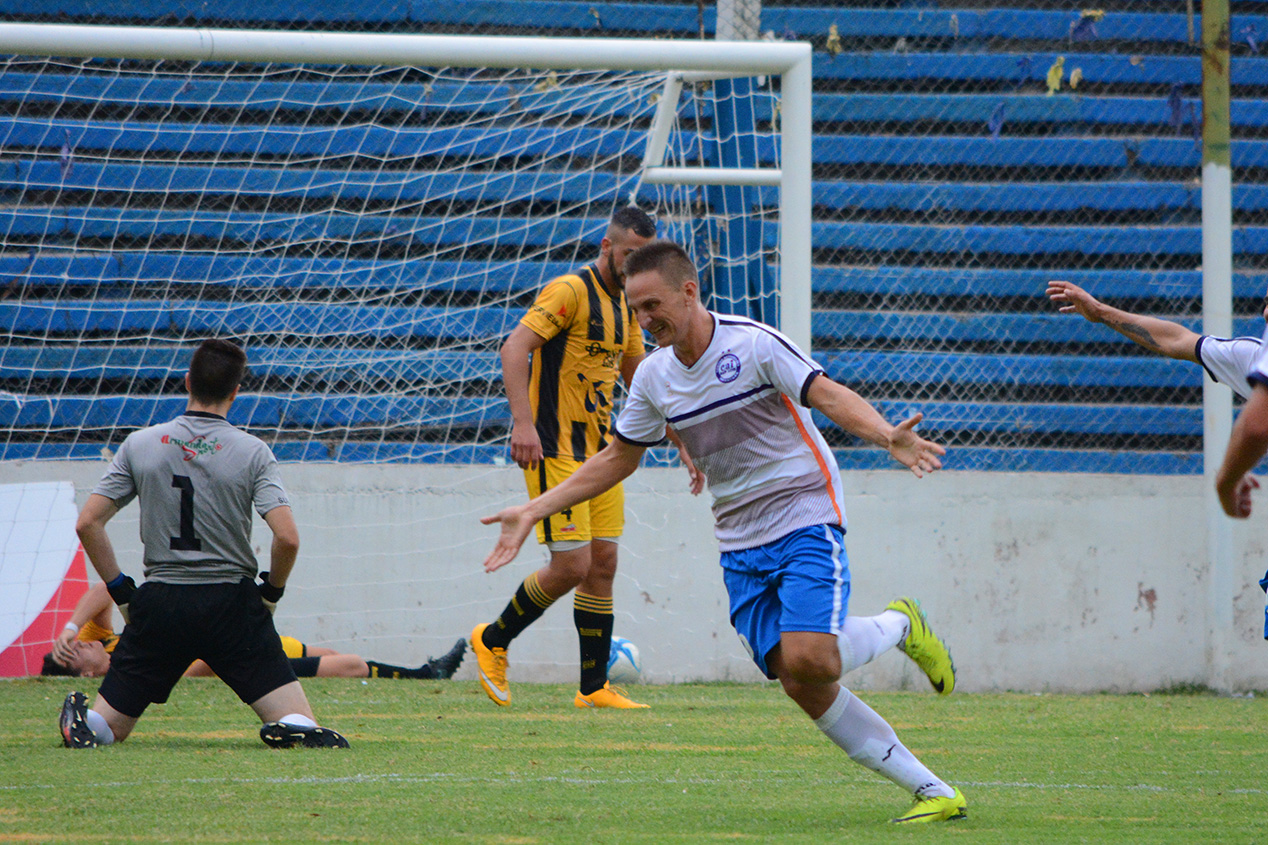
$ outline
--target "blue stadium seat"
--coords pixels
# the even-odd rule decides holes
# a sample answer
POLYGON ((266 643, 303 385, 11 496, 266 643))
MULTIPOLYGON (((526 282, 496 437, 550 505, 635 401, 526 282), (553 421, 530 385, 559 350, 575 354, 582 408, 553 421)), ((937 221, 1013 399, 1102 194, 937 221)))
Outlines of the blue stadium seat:
POLYGON ((151 162, 143 164, 102 163, 76 160, 67 172, 56 161, 22 157, 0 162, 0 190, 111 191, 146 194, 197 193, 214 195, 345 200, 371 200, 397 203, 471 201, 494 195, 509 202, 611 203, 633 190, 638 178, 632 174, 620 179, 615 174, 565 172, 530 175, 509 170, 468 173, 378 170, 369 172, 325 169, 216 166, 151 162))
POLYGON ((1190 363, 1153 356, 1118 356, 1092 357, 1061 355, 1041 355, 909 352, 829 351, 814 356, 831 378, 848 386, 886 384, 934 384, 1032 387, 1199 388, 1203 378, 1202 371, 1190 363))
POLYGON ((292 335, 302 337, 352 336, 382 340, 417 338, 469 340, 506 335, 521 315, 502 307, 475 307, 461 310, 419 306, 396 308, 337 303, 272 302, 230 304, 204 301, 196 302, 178 300, 134 302, 105 300, 77 302, 51 301, 0 302, 0 330, 9 333, 54 337, 105 333, 134 337, 171 334, 198 337, 219 334, 238 336, 292 335))
POLYGON ((159 238, 202 238, 217 242, 263 243, 271 241, 290 245, 352 240, 383 245, 411 242, 431 244, 495 244, 505 247, 561 246, 573 242, 598 243, 607 222, 601 218, 563 218, 559 219, 378 216, 338 213, 304 215, 276 212, 227 212, 108 207, 63 207, 40 210, 29 206, 18 209, 0 209, 0 230, 12 236, 39 240, 45 247, 61 239, 73 243, 83 239, 133 239, 148 241, 159 238))
MULTIPOLYGON (((985 225, 943 226, 922 225, 817 222, 813 224, 813 241, 817 249, 854 249, 880 252, 1004 254, 1021 255, 1077 253, 1091 255, 1201 255, 1201 226, 1158 227, 1154 226, 1053 226, 985 225)), ((1232 239, 1235 253, 1243 256, 1268 254, 1268 226, 1242 226, 1234 229, 1232 239)), ((774 243, 774 233, 767 237, 767 244, 774 243)))
MULTIPOLYGON (((492 352, 328 348, 307 346, 247 346, 251 375, 258 379, 367 384, 413 383, 421 389, 435 389, 479 382, 501 382, 500 359, 492 352)), ((13 346, 0 350, 0 379, 51 379, 166 380, 182 378, 188 367, 193 345, 128 345, 111 342, 103 345, 79 344, 72 346, 13 346)))
POLYGON ((6 149, 19 148, 59 150, 65 143, 73 150, 111 149, 192 154, 214 153, 260 156, 376 156, 408 162, 420 157, 441 156, 463 159, 474 156, 509 159, 519 156, 548 156, 571 150, 581 156, 596 152, 609 156, 625 152, 641 154, 645 130, 580 128, 563 135, 554 128, 530 127, 439 127, 393 128, 369 125, 331 126, 276 123, 271 125, 220 123, 162 124, 143 121, 66 121, 4 116, 0 120, 0 145, 6 149))
POLYGON ((627 104, 611 104, 612 89, 579 83, 544 91, 536 90, 532 81, 502 82, 440 79, 429 83, 377 81, 373 78, 355 81, 287 79, 212 79, 134 76, 87 75, 49 72, 27 73, 18 71, 0 75, 0 100, 53 104, 117 102, 143 107, 202 109, 226 107, 255 120, 268 121, 277 113, 303 114, 319 108, 360 114, 405 111, 416 113, 437 110, 470 115, 495 115, 510 111, 556 117, 589 113, 600 102, 604 109, 618 114, 648 112, 648 104, 632 98, 627 104))
MULTIPOLYGON (((1089 413, 1087 405, 1058 403, 924 402, 880 401, 873 404, 890 420, 902 420, 918 411, 925 415, 920 429, 936 439, 936 432, 992 432, 1017 431, 1033 434, 1054 433, 1088 435, 1127 435, 1200 436, 1202 431, 1202 411, 1200 407, 1165 405, 1117 405, 1111 413, 1089 413)), ((831 428, 831 424, 817 413, 819 425, 831 428)))
MULTIPOLYGON (((1061 315, 1054 311, 1049 314, 1001 313, 961 313, 929 314, 890 312, 836 310, 816 310, 812 315, 812 334, 828 343, 890 342, 895 344, 968 343, 1005 344, 1109 344, 1127 347, 1132 342, 1106 328, 1069 315, 1061 315)), ((1239 318, 1234 321, 1234 335, 1258 337, 1264 333, 1263 318, 1239 318)), ((1200 319, 1180 317, 1177 321, 1194 331, 1200 331, 1200 319)))
MULTIPOLYGON (((813 61, 813 75, 817 80, 864 80, 905 82, 936 81, 966 83, 999 83, 988 87, 1014 91, 1024 84, 1032 87, 1045 85, 1047 72, 1058 56, 1064 57, 1066 74, 1078 67, 1086 85, 1165 85, 1200 86, 1202 81, 1201 62, 1198 56, 1151 55, 1080 52, 967 52, 960 46, 949 52, 844 52, 838 55, 816 51, 813 61)), ((1239 54, 1230 69, 1232 84, 1240 86, 1268 86, 1268 58, 1239 54)), ((1079 49, 1085 51, 1095 45, 1079 44, 1079 49)))
MULTIPOLYGON (((311 428, 337 428, 366 425, 395 426, 504 426, 509 420, 509 409, 503 397, 452 398, 423 396, 345 394, 243 394, 236 400, 229 417, 232 423, 258 429, 311 428)), ((63 395, 59 396, 0 394, 0 426, 60 430, 133 429, 172 419, 185 411, 186 396, 63 395)))
MULTIPOLYGON (((1166 98, 1152 97, 1103 96, 1089 97, 1074 93, 1049 96, 1040 93, 972 94, 863 94, 854 92, 847 94, 820 93, 814 97, 814 118, 816 122, 864 123, 869 122, 904 123, 923 121, 959 123, 978 123, 985 127, 992 118, 998 117, 1002 124, 1059 124, 1063 125, 1155 127, 1166 132, 1172 118, 1171 108, 1166 98)), ((1259 99, 1234 99, 1230 105, 1230 120, 1233 127, 1268 127, 1268 104, 1259 99)), ((1190 114, 1202 114, 1200 97, 1179 99, 1183 127, 1186 135, 1191 135, 1190 114)))
MULTIPOLYGON (((964 212, 1076 212, 1090 209, 1101 211, 1201 211, 1201 186, 1192 182, 1118 181, 1085 182, 1064 180, 1051 182, 869 182, 817 180, 813 196, 816 207, 829 210, 859 209, 872 211, 893 210, 923 212, 955 211, 964 212)), ((1240 211, 1268 211, 1268 185, 1238 182, 1233 185, 1233 206, 1240 211)), ((773 191, 761 199, 764 205, 773 205, 776 198, 773 191)))
MULTIPOLYGON (((1069 136, 1027 137, 905 136, 817 135, 812 146, 816 164, 981 167, 1105 168, 1124 172, 1155 167, 1178 168, 1197 168, 1201 162, 1201 150, 1191 137, 1118 138, 1069 136)), ((1233 140, 1231 147, 1233 168, 1268 168, 1268 140, 1233 140)))
POLYGON ((0 278, 55 289, 67 285, 89 285, 101 291, 114 287, 130 289, 136 285, 162 290, 182 285, 290 290, 357 289, 386 289, 435 292, 517 294, 538 289, 545 280, 576 270, 576 265, 562 262, 513 261, 373 260, 144 251, 90 252, 71 253, 33 251, 26 255, 0 255, 0 278))
MULTIPOLYGON (((1200 299, 1202 291, 1201 271, 1176 271, 1049 269, 936 268, 900 266, 846 267, 820 265, 813 268, 813 288, 816 293, 904 296, 918 295, 948 297, 1041 298, 1048 280, 1063 279, 1084 287, 1098 297, 1155 301, 1166 307, 1173 301, 1191 303, 1200 299)), ((1233 296, 1243 299, 1262 299, 1267 283, 1264 276, 1238 272, 1233 275, 1233 296)))

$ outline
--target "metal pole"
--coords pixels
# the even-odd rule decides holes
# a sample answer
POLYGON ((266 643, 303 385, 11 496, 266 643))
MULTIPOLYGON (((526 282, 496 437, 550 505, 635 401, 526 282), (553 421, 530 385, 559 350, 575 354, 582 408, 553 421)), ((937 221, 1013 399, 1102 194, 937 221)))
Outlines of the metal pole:
POLYGON ((803 59, 784 73, 782 84, 782 100, 781 167, 783 175, 780 217, 781 272, 780 276, 781 314, 781 330, 803 350, 811 353, 811 276, 812 216, 811 143, 812 75, 810 45, 803 44, 803 59))
MULTIPOLYGON (((1232 334, 1232 247, 1229 88, 1229 0, 1205 0, 1202 10, 1203 126, 1202 204, 1203 334, 1226 337, 1232 334)), ((1203 402, 1204 418, 1204 496, 1208 533, 1208 652, 1209 686, 1220 691, 1229 689, 1230 647, 1233 637, 1234 562, 1231 523, 1224 515, 1215 492, 1215 477, 1226 449, 1232 424, 1231 398, 1227 391, 1204 378, 1203 402)))
POLYGON ((300 63, 377 64, 440 66, 651 70, 711 70, 721 68, 750 75, 779 74, 800 60, 808 44, 786 43, 591 38, 564 38, 279 31, 0 23, 0 53, 10 55, 156 59, 200 61, 270 61, 300 63))

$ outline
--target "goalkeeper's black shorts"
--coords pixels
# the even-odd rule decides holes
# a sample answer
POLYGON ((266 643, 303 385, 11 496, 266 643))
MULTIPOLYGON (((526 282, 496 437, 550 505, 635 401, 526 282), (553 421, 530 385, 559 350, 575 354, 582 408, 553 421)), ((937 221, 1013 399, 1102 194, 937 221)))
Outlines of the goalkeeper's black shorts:
POLYGON ((244 578, 237 583, 194 585, 179 585, 148 581, 138 588, 130 603, 130 622, 125 628, 112 655, 112 662, 98 692, 113 708, 129 717, 139 717, 150 703, 163 703, 192 661, 201 658, 248 705, 297 678, 283 650, 279 636, 252 580, 244 578))

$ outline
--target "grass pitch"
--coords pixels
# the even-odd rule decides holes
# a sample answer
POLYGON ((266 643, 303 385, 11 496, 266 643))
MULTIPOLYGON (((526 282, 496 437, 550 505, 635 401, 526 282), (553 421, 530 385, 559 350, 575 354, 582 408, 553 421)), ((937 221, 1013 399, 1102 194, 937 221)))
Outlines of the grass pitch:
POLYGON ((320 841, 506 843, 687 842, 894 842, 944 840, 968 843, 1065 842, 1249 842, 1261 840, 1268 796, 1268 700, 1201 695, 1093 696, 863 693, 913 751, 969 798, 969 819, 952 824, 897 828, 885 821, 910 803, 897 787, 847 760, 775 686, 719 684, 635 687, 635 697, 652 705, 651 711, 577 711, 569 687, 517 683, 512 708, 495 708, 474 682, 305 680, 318 719, 348 736, 352 749, 273 751, 258 741, 256 717, 215 679, 182 680, 167 705, 152 707, 127 743, 95 751, 62 749, 55 722, 65 693, 77 687, 93 695, 97 683, 57 678, 0 682, 0 841, 320 841))

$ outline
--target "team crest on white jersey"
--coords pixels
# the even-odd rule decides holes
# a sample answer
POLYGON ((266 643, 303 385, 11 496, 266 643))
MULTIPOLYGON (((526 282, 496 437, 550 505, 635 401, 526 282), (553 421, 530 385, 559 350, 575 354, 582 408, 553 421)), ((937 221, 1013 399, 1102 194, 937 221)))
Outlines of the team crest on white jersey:
POLYGON ((722 355, 718 360, 715 366, 715 374, 718 380, 723 383, 728 383, 733 381, 739 376, 741 367, 740 359, 734 353, 728 352, 722 355))

